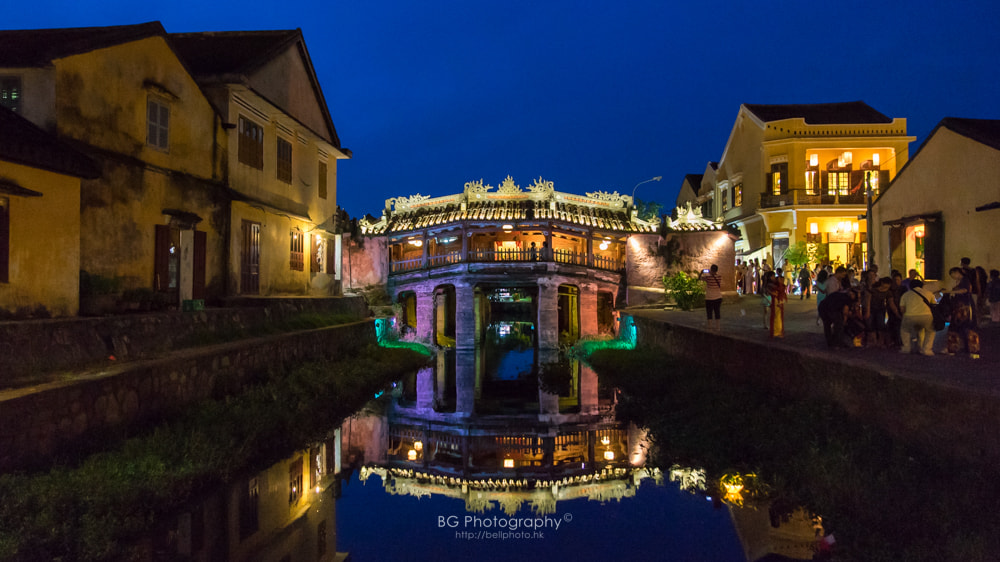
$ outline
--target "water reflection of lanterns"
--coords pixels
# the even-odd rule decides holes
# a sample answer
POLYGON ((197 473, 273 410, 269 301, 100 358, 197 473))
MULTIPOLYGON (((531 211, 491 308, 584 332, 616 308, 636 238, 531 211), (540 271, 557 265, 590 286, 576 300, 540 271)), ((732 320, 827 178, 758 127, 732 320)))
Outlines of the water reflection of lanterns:
POLYGON ((408 455, 408 460, 413 461, 417 460, 417 451, 411 448, 408 452, 407 457, 408 455))
POLYGON ((514 468, 514 459, 510 458, 505 458, 503 462, 504 469, 505 468, 514 468))
POLYGON ((414 450, 418 451, 422 451, 423 447, 422 441, 415 441, 413 446, 414 450))
POLYGON ((614 452, 609 450, 604 452, 604 456, 605 460, 612 461, 615 459, 615 454, 614 452))
POLYGON ((610 444, 610 440, 609 437, 605 436, 603 436, 601 440, 602 445, 607 446, 610 444))

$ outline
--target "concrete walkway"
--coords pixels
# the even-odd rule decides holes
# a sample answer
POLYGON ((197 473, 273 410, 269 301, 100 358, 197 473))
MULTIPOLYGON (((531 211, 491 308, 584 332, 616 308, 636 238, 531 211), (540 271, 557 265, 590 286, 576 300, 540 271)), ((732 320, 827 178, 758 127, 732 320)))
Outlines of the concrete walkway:
MULTIPOLYGON (((760 342, 766 345, 806 350, 811 354, 822 354, 835 361, 863 364, 892 376, 905 377, 1000 397, 1000 325, 981 325, 979 332, 981 343, 980 359, 974 360, 962 353, 954 356, 943 355, 947 330, 937 333, 934 351, 941 354, 931 357, 913 354, 906 355, 894 350, 860 348, 850 349, 831 349, 827 347, 822 326, 816 323, 816 299, 802 300, 793 294, 785 305, 785 338, 770 340, 764 322, 764 309, 758 296, 739 297, 739 301, 722 304, 721 334, 731 337, 760 342)), ((655 320, 706 330, 706 315, 704 309, 689 311, 653 309, 628 309, 626 313, 655 320)))

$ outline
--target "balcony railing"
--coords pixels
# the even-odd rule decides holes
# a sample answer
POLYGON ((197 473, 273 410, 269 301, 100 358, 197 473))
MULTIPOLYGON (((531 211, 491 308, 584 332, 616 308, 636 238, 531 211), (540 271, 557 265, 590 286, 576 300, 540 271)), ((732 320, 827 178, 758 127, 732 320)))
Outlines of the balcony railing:
POLYGON ((437 255, 428 255, 425 259, 421 258, 393 261, 390 269, 392 273, 405 273, 419 270, 456 264, 464 262, 477 263, 506 263, 541 262, 552 261, 562 264, 574 265, 612 271, 618 271, 624 267, 624 260, 597 255, 589 256, 585 253, 580 253, 569 250, 556 249, 550 257, 541 249, 534 250, 470 250, 463 261, 461 252, 453 252, 437 255))
POLYGON ((864 193, 839 194, 831 195, 826 193, 822 194, 810 194, 803 190, 793 190, 781 194, 761 193, 760 208, 771 208, 798 205, 849 205, 866 204, 864 193))

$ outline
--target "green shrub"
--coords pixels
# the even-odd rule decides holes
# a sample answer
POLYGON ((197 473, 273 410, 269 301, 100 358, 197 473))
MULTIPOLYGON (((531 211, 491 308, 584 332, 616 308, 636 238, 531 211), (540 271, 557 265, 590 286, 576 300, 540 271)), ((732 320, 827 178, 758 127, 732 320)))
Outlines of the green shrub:
POLYGON ((664 276, 663 280, 663 284, 667 294, 673 298, 679 308, 683 310, 691 310, 704 300, 705 293, 705 289, 700 280, 696 277, 687 275, 684 271, 680 271, 672 276, 664 276))

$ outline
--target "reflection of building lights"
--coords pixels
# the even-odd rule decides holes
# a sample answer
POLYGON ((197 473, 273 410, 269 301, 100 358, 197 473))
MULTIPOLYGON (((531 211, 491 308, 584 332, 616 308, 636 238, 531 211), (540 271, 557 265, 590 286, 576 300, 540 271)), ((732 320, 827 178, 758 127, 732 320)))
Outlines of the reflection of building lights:
POLYGON ((612 461, 615 459, 615 453, 612 451, 605 451, 604 456, 605 460, 612 461))
POLYGON ((509 458, 505 458, 503 462, 504 469, 505 468, 514 468, 514 459, 509 458))
POLYGON ((604 445, 606 446, 610 444, 610 440, 609 437, 605 436, 603 436, 601 440, 602 445, 604 445))
POLYGON ((408 460, 413 461, 417 459, 417 451, 412 449, 408 451, 408 460))
POLYGON ((421 451, 423 447, 422 441, 415 441, 414 444, 414 449, 417 451, 421 451))
POLYGON ((503 230, 508 230, 508 231, 513 229, 513 225, 509 224, 505 224, 501 226, 503 230))

